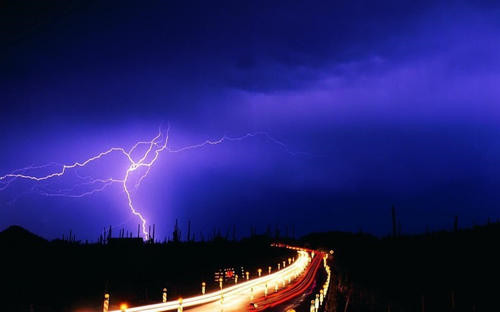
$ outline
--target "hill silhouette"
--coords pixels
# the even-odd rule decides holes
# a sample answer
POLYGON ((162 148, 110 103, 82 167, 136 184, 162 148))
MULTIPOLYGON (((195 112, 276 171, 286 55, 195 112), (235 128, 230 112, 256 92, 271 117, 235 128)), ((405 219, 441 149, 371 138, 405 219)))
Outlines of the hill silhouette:
POLYGON ((41 237, 35 234, 20 226, 16 225, 12 225, 3 231, 0 232, 0 246, 10 245, 12 246, 19 245, 17 246, 36 245, 40 245, 48 243, 48 241, 41 237))
POLYGON ((335 253, 333 269, 335 278, 337 310, 343 311, 348 304, 348 311, 498 311, 497 291, 498 287, 497 282, 500 278, 500 254, 497 249, 500 238, 500 223, 491 223, 486 225, 460 230, 435 232, 418 235, 402 235, 380 238, 368 234, 339 232, 313 233, 303 238, 302 243, 314 248, 334 249, 335 253))
POLYGON ((112 237, 98 243, 83 243, 75 239, 73 235, 69 235, 67 240, 59 239, 48 241, 19 226, 12 226, 0 233, 0 251, 2 262, 0 266, 0 299, 3 311, 28 311, 32 312, 89 310, 96 311, 102 308, 102 298, 105 292, 109 292, 111 296, 111 308, 117 308, 119 304, 125 301, 131 305, 135 305, 160 302, 162 289, 166 286, 170 298, 199 294, 202 280, 207 283, 207 291, 218 287, 218 283, 214 281, 214 273, 225 268, 234 268, 236 272, 247 271, 256 274, 257 268, 275 264, 291 256, 292 251, 270 246, 270 237, 256 236, 238 241, 234 241, 218 236, 212 240, 203 242, 187 241, 156 243, 122 237, 112 237))
MULTIPOLYGON (((13 226, 0 233, 0 252, 4 261, 0 269, 2 302, 7 311, 71 311, 82 309, 100 310, 103 292, 110 291, 113 306, 125 300, 132 305, 159 302, 163 286, 168 288, 169 298, 198 294, 201 281, 207 281, 207 290, 217 288, 212 276, 216 270, 227 267, 242 267, 253 273, 260 266, 274 263, 288 256, 287 251, 269 246, 270 238, 264 235, 233 241, 217 236, 206 242, 176 242, 151 244, 132 241, 111 240, 107 243, 84 244, 73 239, 48 241, 18 226, 13 226)), ((336 311, 357 311, 495 311, 497 306, 496 298, 497 282, 500 278, 500 256, 496 247, 500 238, 500 222, 449 232, 444 231, 415 235, 400 235, 381 238, 362 233, 337 232, 313 233, 291 243, 313 248, 334 249, 332 286, 336 311)))

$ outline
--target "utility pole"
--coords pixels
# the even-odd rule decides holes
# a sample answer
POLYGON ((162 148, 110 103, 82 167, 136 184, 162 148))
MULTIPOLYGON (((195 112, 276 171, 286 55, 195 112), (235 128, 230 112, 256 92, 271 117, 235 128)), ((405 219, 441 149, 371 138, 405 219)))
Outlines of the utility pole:
POLYGON ((392 222, 393 234, 393 238, 396 238, 397 236, 397 226, 396 217, 396 213, 394 205, 392 207, 392 222))

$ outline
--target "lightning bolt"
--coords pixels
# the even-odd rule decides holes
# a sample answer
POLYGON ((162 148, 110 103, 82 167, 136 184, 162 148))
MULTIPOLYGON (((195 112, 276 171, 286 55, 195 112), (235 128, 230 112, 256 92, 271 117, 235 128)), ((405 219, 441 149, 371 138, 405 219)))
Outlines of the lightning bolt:
MULTIPOLYGON (((304 154, 291 152, 284 143, 272 137, 265 132, 260 132, 248 133, 239 137, 233 137, 225 135, 216 140, 206 140, 198 144, 190 145, 182 147, 176 149, 168 147, 169 134, 170 130, 170 125, 164 134, 160 128, 157 135, 149 141, 138 141, 128 150, 122 147, 112 147, 105 151, 91 157, 81 162, 75 162, 70 165, 53 163, 41 166, 31 166, 17 170, 0 177, 0 191, 5 190, 15 179, 22 179, 40 182, 54 179, 62 176, 72 169, 82 168, 93 162, 103 158, 113 153, 118 153, 122 155, 127 159, 129 164, 123 176, 118 178, 93 179, 89 177, 82 177, 75 171, 77 177, 87 181, 76 185, 71 188, 62 190, 56 193, 38 189, 39 193, 46 196, 65 197, 71 197, 76 198, 88 196, 102 191, 112 184, 116 183, 121 185, 126 196, 128 208, 132 214, 140 220, 143 235, 145 240, 149 239, 149 235, 146 229, 147 221, 143 214, 137 210, 134 204, 129 184, 131 175, 138 170, 144 169, 144 171, 135 184, 135 188, 139 187, 142 181, 146 178, 162 152, 177 153, 200 148, 211 145, 217 145, 227 141, 241 141, 245 139, 257 136, 263 136, 271 142, 278 145, 291 155, 304 154), (30 170, 47 168, 52 166, 61 166, 60 170, 44 175, 38 176, 26 174, 30 170), (73 194, 73 192, 83 186, 93 186, 98 184, 98 186, 84 192, 77 194, 73 194), (145 146, 146 150, 141 153, 138 153, 139 148, 145 146)), ((34 186, 31 190, 35 190, 34 186)))

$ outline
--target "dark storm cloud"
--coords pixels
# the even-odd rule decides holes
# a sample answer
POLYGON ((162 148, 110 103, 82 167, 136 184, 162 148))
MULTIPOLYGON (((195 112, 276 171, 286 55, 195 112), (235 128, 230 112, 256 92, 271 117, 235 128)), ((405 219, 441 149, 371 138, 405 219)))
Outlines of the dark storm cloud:
POLYGON ((193 93, 207 96, 228 88, 259 92, 270 92, 305 88, 328 74, 328 69, 336 65, 359 61, 376 56, 396 62, 426 53, 431 49, 441 49, 448 40, 436 37, 447 34, 441 28, 454 27, 457 21, 470 10, 478 16, 466 20, 464 27, 469 23, 473 27, 479 19, 490 18, 497 8, 463 5, 448 6, 432 1, 407 2, 403 1, 293 2, 207 2, 184 4, 177 2, 151 2, 139 5, 133 2, 76 2, 47 4, 37 2, 18 4, 5 12, 3 41, 6 45, 2 66, 4 72, 2 92, 6 100, 16 104, 5 107, 9 113, 25 113, 28 109, 33 116, 54 114, 71 115, 73 110, 68 109, 68 103, 90 115, 99 110, 96 117, 128 115, 128 109, 140 102, 147 115, 178 113, 180 103, 189 111, 203 104, 193 93), (436 31, 437 35, 429 39, 422 31, 422 24, 430 18, 434 19, 427 27, 428 32, 436 31))

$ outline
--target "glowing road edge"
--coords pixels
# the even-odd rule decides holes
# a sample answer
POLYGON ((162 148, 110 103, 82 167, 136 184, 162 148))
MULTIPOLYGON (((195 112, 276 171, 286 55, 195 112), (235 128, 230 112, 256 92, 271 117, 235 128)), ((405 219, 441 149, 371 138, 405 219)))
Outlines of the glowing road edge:
MULTIPOLYGON (((182 300, 182 307, 186 308, 214 302, 220 301, 222 296, 225 302, 236 299, 235 296, 245 294, 250 294, 250 291, 253 287, 257 292, 259 289, 263 290, 266 284, 273 281, 276 283, 285 281, 289 278, 293 279, 303 272, 310 262, 311 259, 307 251, 301 250, 298 248, 291 247, 289 248, 297 250, 298 256, 296 260, 290 265, 285 268, 273 273, 244 282, 213 292, 203 295, 187 298, 182 300)), ((165 303, 155 304, 137 307, 128 308, 124 311, 131 312, 157 312, 175 310, 179 308, 179 300, 173 300, 165 303)), ((120 312, 123 310, 117 309, 109 312, 120 312)))

